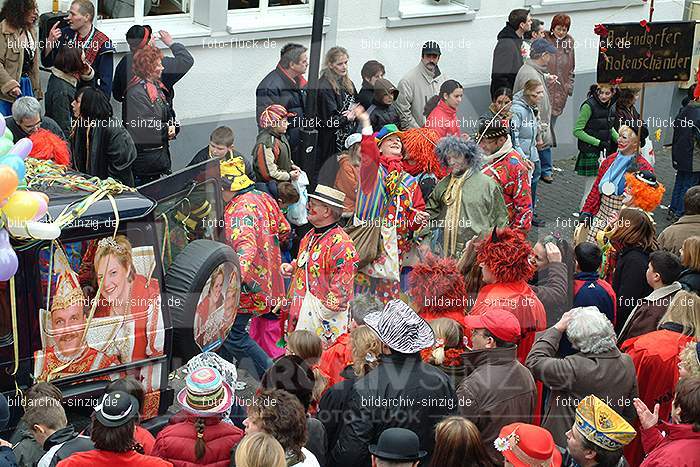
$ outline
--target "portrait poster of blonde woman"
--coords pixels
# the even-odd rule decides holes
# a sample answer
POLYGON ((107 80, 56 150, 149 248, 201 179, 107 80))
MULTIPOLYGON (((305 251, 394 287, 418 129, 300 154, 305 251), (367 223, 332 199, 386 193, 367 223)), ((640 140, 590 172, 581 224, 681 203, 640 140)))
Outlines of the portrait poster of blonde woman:
POLYGON ((233 324, 238 306, 238 298, 240 290, 240 283, 232 263, 223 263, 215 269, 205 284, 198 301, 196 308, 193 327, 193 331, 197 345, 204 351, 214 351, 220 347, 227 336, 233 324))

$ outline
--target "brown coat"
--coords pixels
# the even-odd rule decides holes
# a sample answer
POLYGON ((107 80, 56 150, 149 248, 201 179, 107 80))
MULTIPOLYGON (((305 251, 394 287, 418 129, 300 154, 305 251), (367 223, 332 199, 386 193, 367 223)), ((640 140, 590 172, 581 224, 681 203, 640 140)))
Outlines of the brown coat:
POLYGON ((517 347, 468 351, 464 355, 467 374, 457 390, 461 414, 473 422, 480 430, 483 443, 493 459, 498 463, 502 463, 502 457, 493 444, 503 426, 516 422, 531 423, 535 406, 536 388, 532 375, 517 359, 517 347))
POLYGON ((344 193, 345 197, 343 212, 345 213, 354 214, 357 196, 359 173, 359 167, 353 166, 348 155, 346 154, 342 154, 338 157, 339 167, 335 182, 335 188, 344 193))
POLYGON ((656 331, 660 320, 666 312, 670 303, 681 288, 681 284, 677 282, 673 282, 672 284, 659 288, 643 299, 641 303, 633 310, 623 327, 618 338, 618 345, 621 345, 627 339, 656 331))
MULTIPOLYGON (((8 92, 19 85, 24 58, 24 51, 20 41, 20 32, 8 23, 6 19, 0 22, 0 99, 10 102, 14 102, 15 98, 9 95, 8 92)), ((39 70, 40 52, 36 32, 33 28, 30 32, 34 42, 37 46, 34 62, 30 77, 35 97, 39 99, 43 97, 43 94, 39 77, 39 70)))
POLYGON ((551 31, 546 31, 546 39, 554 45, 557 49, 557 53, 552 56, 547 68, 549 73, 557 75, 559 83, 548 84, 547 87, 550 98, 552 111, 552 116, 558 116, 562 114, 567 101, 568 97, 573 95, 575 72, 575 63, 574 40, 569 34, 562 40, 557 39, 551 31))
POLYGON ((684 215, 676 222, 665 229, 660 235, 658 240, 661 249, 674 253, 676 255, 680 255, 680 250, 685 239, 692 236, 700 235, 700 214, 695 215, 684 215))
POLYGON ((558 358, 559 344, 563 334, 553 327, 539 333, 525 363, 535 378, 552 389, 544 412, 542 426, 551 432, 557 446, 567 446, 566 433, 574 423, 576 407, 581 400, 590 394, 595 394, 630 423, 637 417, 632 401, 638 394, 636 374, 634 365, 629 355, 621 353, 617 348, 598 354, 587 354, 579 352, 564 358, 558 358))

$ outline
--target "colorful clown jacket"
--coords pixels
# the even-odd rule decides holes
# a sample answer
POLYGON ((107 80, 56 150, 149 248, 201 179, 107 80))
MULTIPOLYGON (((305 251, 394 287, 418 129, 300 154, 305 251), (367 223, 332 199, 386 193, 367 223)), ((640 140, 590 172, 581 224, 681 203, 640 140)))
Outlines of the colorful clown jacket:
POLYGON ((412 233, 422 226, 414 221, 416 211, 425 211, 425 203, 417 178, 403 171, 402 161, 388 161, 379 151, 373 137, 369 135, 363 134, 361 145, 362 157, 360 172, 360 187, 356 209, 356 217, 362 222, 376 222, 380 219, 390 224, 395 224, 401 264, 412 245, 412 233))
POLYGON ((292 229, 275 200, 267 194, 254 189, 250 189, 233 198, 225 210, 225 234, 227 241, 238 255, 241 275, 241 293, 239 313, 251 313, 258 315, 267 313, 283 302, 285 295, 285 285, 280 271, 281 259, 280 242, 286 242, 292 229))
POLYGON ((354 244, 345 231, 335 223, 327 227, 313 229, 301 239, 298 257, 292 263, 294 270, 287 301, 289 316, 287 332, 294 331, 300 321, 300 313, 310 314, 301 319, 305 324, 304 329, 314 332, 321 338, 325 346, 329 346, 342 334, 348 331, 348 305, 354 296, 353 285, 359 262, 354 244), (314 323, 313 329, 309 329, 310 323, 314 323))
POLYGON ((510 152, 499 156, 489 161, 481 171, 497 182, 502 189, 503 197, 507 208, 510 228, 522 230, 526 232, 530 230, 532 219, 532 202, 529 173, 521 157, 517 151, 511 150, 510 152))

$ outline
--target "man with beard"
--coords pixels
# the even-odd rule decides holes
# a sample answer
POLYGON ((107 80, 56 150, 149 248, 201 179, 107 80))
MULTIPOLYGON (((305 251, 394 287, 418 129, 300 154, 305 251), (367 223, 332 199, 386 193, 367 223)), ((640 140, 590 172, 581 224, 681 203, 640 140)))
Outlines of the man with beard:
POLYGON ((396 105, 400 115, 401 129, 417 128, 425 125, 426 118, 423 112, 428 100, 439 93, 440 88, 445 79, 438 66, 441 54, 439 44, 430 40, 423 45, 422 50, 421 62, 401 79, 398 86, 399 96, 396 105))
POLYGON ((437 254, 457 258, 461 255, 468 241, 474 236, 489 232, 495 227, 505 227, 508 222, 508 214, 501 190, 496 182, 479 170, 481 166, 481 151, 476 143, 453 136, 448 136, 439 141, 436 151, 443 165, 447 166, 451 173, 439 182, 426 203, 426 211, 431 218, 419 233, 418 237, 421 242, 428 241, 431 249, 437 254))
MULTIPOLYGON (((55 289, 53 293, 48 326, 48 334, 53 336, 55 344, 47 347, 44 351, 37 351, 35 359, 35 375, 39 381, 48 381, 70 375, 86 373, 114 366, 119 364, 117 358, 106 354, 88 346, 84 339, 84 332, 86 324, 85 306, 87 302, 84 296, 76 273, 72 270, 66 256, 59 247, 54 254, 54 270, 57 275, 55 289)), ((110 379, 106 375, 95 379, 110 379)))

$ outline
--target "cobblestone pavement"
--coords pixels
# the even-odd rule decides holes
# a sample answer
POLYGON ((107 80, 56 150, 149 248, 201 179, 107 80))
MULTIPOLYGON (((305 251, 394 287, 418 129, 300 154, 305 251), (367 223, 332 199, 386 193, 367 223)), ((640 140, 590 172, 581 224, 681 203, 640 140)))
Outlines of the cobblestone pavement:
MULTIPOLYGON (((583 192, 583 177, 579 176, 574 172, 575 158, 555 160, 554 182, 550 185, 540 181, 538 188, 538 217, 547 222, 544 227, 537 228, 533 227, 529 237, 531 241, 553 232, 560 232, 564 238, 571 238, 578 221, 577 214, 583 192)), ((664 148, 656 153, 655 171, 658 179, 665 187, 666 191, 661 205, 654 213, 657 235, 672 222, 667 216, 675 175, 671 162, 671 153, 670 148, 664 148)))

